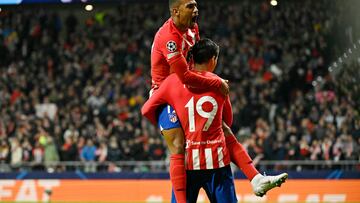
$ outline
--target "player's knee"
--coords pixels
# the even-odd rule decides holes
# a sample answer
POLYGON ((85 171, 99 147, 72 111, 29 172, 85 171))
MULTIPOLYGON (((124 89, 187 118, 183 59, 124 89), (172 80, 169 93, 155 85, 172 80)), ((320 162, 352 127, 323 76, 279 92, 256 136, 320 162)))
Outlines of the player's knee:
POLYGON ((173 139, 171 144, 172 146, 170 150, 171 154, 183 154, 185 153, 184 144, 184 135, 178 134, 174 136, 174 139, 173 139))
POLYGON ((183 154, 185 153, 184 146, 184 142, 180 143, 182 142, 174 142, 173 145, 174 146, 172 151, 171 154, 183 154))

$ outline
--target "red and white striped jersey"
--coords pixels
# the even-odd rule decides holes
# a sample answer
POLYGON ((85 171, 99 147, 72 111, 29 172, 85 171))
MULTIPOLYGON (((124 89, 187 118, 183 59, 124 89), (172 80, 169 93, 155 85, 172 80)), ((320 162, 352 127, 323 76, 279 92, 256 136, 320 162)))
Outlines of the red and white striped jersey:
POLYGON ((226 148, 225 141, 224 139, 214 140, 195 141, 188 139, 186 141, 187 144, 191 145, 190 143, 195 144, 192 146, 186 146, 186 170, 195 170, 214 169, 223 167, 229 164, 230 162, 228 158, 228 152, 226 148))
MULTIPOLYGON (((186 170, 195 170, 214 169, 224 167, 230 163, 230 156, 227 149, 225 139, 222 128, 222 123, 223 119, 230 127, 232 123, 232 111, 229 98, 216 91, 210 89, 205 91, 198 92, 194 90, 190 90, 184 86, 174 73, 165 79, 160 87, 144 105, 141 113, 156 125, 156 110, 160 105, 169 104, 175 109, 185 134, 186 146, 186 170)), ((215 78, 218 76, 210 72, 196 72, 204 76, 215 78)))

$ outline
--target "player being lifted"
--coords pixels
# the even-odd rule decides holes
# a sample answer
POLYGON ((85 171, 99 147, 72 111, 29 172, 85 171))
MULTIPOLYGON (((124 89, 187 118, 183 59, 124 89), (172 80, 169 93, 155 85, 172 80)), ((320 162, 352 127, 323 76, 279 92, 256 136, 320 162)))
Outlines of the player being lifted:
MULTIPOLYGON (((170 73, 175 73, 181 82, 186 85, 199 89, 210 88, 215 91, 218 91, 227 96, 229 89, 227 82, 219 78, 210 78, 196 73, 189 69, 191 62, 188 64, 185 58, 189 50, 200 38, 197 24, 198 12, 196 0, 169 0, 169 7, 171 16, 158 31, 155 36, 151 52, 151 65, 152 87, 150 95, 156 91, 164 80, 168 77, 170 73)), ((170 152, 170 177, 176 198, 178 203, 186 202, 186 177, 184 161, 185 160, 184 151, 184 133, 176 116, 175 112, 171 106, 165 105, 159 109, 157 122, 170 152)), ((236 139, 226 125, 223 125, 226 137, 226 143, 231 157, 231 161, 240 167, 250 181, 259 173, 253 166, 250 158, 240 143, 236 139)), ((266 193, 267 190, 262 189, 255 193, 259 195, 266 193)))

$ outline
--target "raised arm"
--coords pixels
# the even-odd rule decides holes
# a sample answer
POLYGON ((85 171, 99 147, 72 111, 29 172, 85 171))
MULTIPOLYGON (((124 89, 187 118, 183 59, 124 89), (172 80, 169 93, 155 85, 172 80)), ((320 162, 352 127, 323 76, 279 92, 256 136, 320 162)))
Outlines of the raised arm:
POLYGON ((184 55, 183 55, 180 47, 182 43, 182 39, 178 36, 176 39, 164 41, 161 46, 160 49, 170 66, 171 70, 173 70, 176 74, 182 83, 197 89, 202 89, 209 88, 217 89, 226 96, 229 91, 229 87, 226 81, 219 78, 210 78, 197 74, 193 71, 190 70, 184 55))
POLYGON ((229 96, 227 96, 227 98, 224 104, 223 113, 223 121, 229 126, 231 126, 233 121, 233 117, 232 108, 229 96))
POLYGON ((210 78, 197 74, 193 71, 189 70, 189 68, 184 56, 181 53, 170 65, 171 68, 176 74, 182 83, 195 88, 202 89, 208 88, 211 87, 215 89, 217 89, 221 88, 222 83, 221 79, 215 78, 210 78))

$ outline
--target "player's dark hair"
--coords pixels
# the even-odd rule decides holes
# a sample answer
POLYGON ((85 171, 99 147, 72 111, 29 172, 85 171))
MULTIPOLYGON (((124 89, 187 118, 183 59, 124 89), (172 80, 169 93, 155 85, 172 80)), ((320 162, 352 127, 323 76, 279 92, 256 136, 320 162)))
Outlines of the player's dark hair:
POLYGON ((197 64, 202 64, 208 62, 213 56, 218 57, 219 51, 219 47, 216 43, 209 39, 205 38, 204 38, 195 43, 195 44, 192 48, 191 53, 193 57, 194 62, 197 64))
POLYGON ((178 4, 180 0, 169 0, 169 7, 170 11, 176 4, 178 4))

